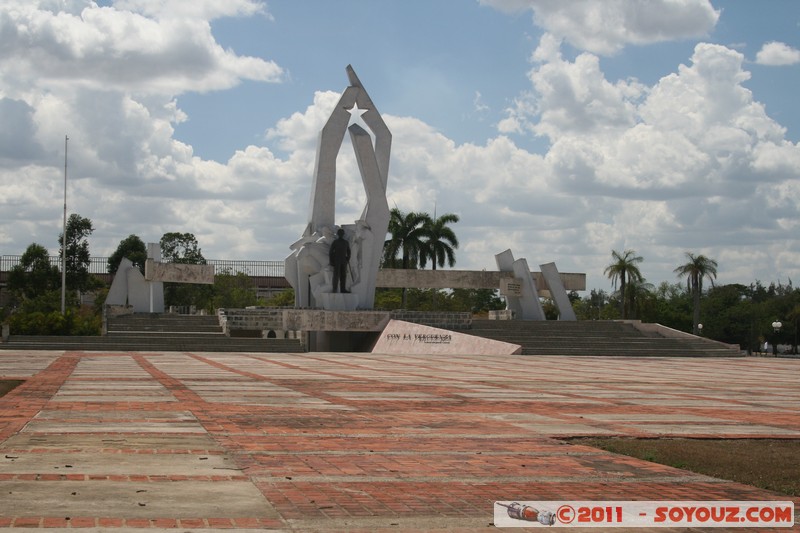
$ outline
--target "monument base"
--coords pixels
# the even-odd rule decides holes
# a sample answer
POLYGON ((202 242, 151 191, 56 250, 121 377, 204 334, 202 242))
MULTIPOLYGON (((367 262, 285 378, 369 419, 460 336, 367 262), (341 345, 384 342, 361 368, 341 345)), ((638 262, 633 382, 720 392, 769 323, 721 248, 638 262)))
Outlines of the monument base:
MULTIPOLYGON (((225 333, 230 336, 245 335, 274 337, 303 338, 307 351, 343 351, 370 352, 378 338, 391 319, 430 326, 446 330, 468 330, 472 321, 470 312, 409 311, 405 310, 359 310, 353 311, 341 310, 278 308, 250 308, 246 309, 219 309, 219 318, 225 333)), ((354 294, 329 294, 347 303, 354 294)))
POLYGON ((308 351, 313 352, 346 352, 369 353, 380 335, 380 332, 346 331, 313 331, 307 333, 307 343, 308 351))
POLYGON ((323 309, 330 311, 354 311, 358 308, 359 300, 358 295, 349 293, 322 293, 317 296, 323 309))

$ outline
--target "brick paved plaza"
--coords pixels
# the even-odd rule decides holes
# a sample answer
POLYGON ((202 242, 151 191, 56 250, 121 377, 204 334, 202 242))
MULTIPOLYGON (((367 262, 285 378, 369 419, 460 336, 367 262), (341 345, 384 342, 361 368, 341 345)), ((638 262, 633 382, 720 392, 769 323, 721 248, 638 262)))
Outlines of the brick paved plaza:
POLYGON ((790 498, 747 486, 567 443, 559 438, 583 435, 800 438, 800 360, 756 358, 712 359, 444 356, 388 356, 341 353, 284 354, 0 351, 0 379, 22 379, 26 382, 0 400, 0 527, 214 530, 218 529, 305 530, 341 528, 362 530, 485 529, 492 523, 494 500, 786 500, 790 498))

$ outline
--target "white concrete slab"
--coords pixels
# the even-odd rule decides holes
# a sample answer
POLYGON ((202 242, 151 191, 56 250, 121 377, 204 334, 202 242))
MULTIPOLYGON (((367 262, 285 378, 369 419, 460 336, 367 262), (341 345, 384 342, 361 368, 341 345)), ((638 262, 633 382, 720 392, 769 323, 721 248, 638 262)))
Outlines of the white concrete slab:
POLYGON ((521 346, 514 344, 488 339, 466 334, 398 320, 390 320, 372 351, 373 354, 453 354, 511 355, 521 353, 521 346))

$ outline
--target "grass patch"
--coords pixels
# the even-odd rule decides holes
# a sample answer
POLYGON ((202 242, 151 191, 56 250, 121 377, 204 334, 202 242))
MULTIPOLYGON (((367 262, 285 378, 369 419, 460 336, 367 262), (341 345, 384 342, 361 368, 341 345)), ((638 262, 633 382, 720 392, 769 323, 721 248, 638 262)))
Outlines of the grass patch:
POLYGON ((792 496, 800 496, 800 440, 780 439, 697 439, 675 438, 646 439, 626 438, 592 438, 568 439, 573 443, 596 447, 604 450, 682 469, 701 474, 737 482, 792 496))
POLYGON ((18 386, 24 382, 20 380, 0 380, 0 398, 18 386))

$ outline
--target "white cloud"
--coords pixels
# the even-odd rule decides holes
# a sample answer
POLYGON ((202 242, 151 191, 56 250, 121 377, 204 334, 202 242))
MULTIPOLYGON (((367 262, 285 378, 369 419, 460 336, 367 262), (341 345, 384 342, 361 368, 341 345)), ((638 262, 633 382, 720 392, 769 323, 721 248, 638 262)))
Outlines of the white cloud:
POLYGON ((761 179, 768 178, 768 169, 782 165, 785 172, 793 165, 797 146, 781 142, 786 130, 766 115, 763 105, 753 100, 752 93, 742 85, 751 75, 742 69, 744 59, 740 53, 721 46, 701 43, 696 48, 689 65, 681 65, 676 73, 663 77, 654 87, 645 87, 634 81, 609 82, 600 68, 597 56, 583 52, 573 61, 565 61, 553 46, 554 40, 546 34, 535 55, 546 60, 529 72, 533 90, 520 96, 506 119, 535 134, 547 136, 552 144, 546 157, 551 169, 551 179, 563 189, 578 186, 585 193, 659 197, 665 194, 675 197, 685 197, 730 182, 741 182, 729 193, 738 194, 753 169, 762 170, 761 179))
POLYGON ((116 9, 132 11, 157 18, 195 18, 203 20, 212 20, 220 18, 241 16, 245 17, 259 14, 271 18, 263 2, 248 0, 227 0, 223 2, 216 0, 174 0, 164 1, 142 0, 115 0, 113 4, 116 9))
POLYGON ((476 91, 473 100, 473 104, 475 112, 483 113, 489 111, 490 107, 483 102, 482 95, 480 91, 476 91))
POLYGON ((800 63, 800 50, 792 47, 784 43, 772 41, 763 45, 756 56, 756 63, 763 65, 776 66, 781 66, 792 65, 800 63))
POLYGON ((43 149, 35 139, 36 126, 34 122, 34 109, 24 101, 7 98, 0 98, 0 122, 3 126, 0 130, 0 167, 7 159, 12 164, 16 161, 27 161, 39 159, 44 155, 43 149))
POLYGON ((296 112, 287 118, 279 120, 275 127, 268 129, 266 136, 270 140, 276 140, 280 148, 288 152, 293 152, 301 150, 314 150, 320 130, 328 119, 341 94, 331 91, 316 91, 313 103, 307 107, 304 113, 296 112))
POLYGON ((135 12, 91 5, 76 14, 64 11, 55 12, 39 9, 33 4, 24 3, 13 9, 4 9, 0 18, 0 63, 7 91, 21 90, 33 86, 50 89, 68 86, 71 90, 80 86, 101 90, 111 89, 149 94, 156 93, 175 95, 187 91, 205 91, 231 88, 244 79, 273 82, 280 81, 284 71, 274 62, 253 57, 239 56, 221 47, 212 36, 208 21, 200 18, 172 18, 154 19, 135 12))
POLYGON ((715 25, 720 15, 707 0, 652 0, 645 2, 624 0, 479 0, 484 4, 507 11, 533 10, 535 23, 546 31, 566 40, 576 48, 603 55, 614 54, 628 44, 640 45, 707 35, 715 25))
MULTIPOLYGON (((64 135, 69 134, 68 210, 90 217, 98 227, 93 242, 93 254, 109 254, 126 235, 137 232, 147 241, 156 241, 166 231, 219 228, 204 221, 223 213, 233 225, 268 205, 281 205, 268 195, 270 175, 277 181, 293 174, 266 149, 247 148, 235 154, 226 165, 194 157, 192 147, 174 139, 174 125, 187 119, 175 98, 183 92, 230 88, 242 80, 279 81, 283 72, 274 62, 240 56, 221 47, 211 35, 208 19, 265 12, 261 3, 243 0, 231 2, 120 2, 117 7, 99 7, 91 1, 5 2, 0 11, 0 183, 4 194, 0 198, 0 245, 5 253, 19 253, 33 240, 55 249, 63 200, 64 135), (185 17, 181 10, 189 9, 194 14, 185 17)), ((276 209, 262 215, 264 221, 280 222, 276 209)), ((276 181, 271 188, 284 194, 291 190, 276 181)))

